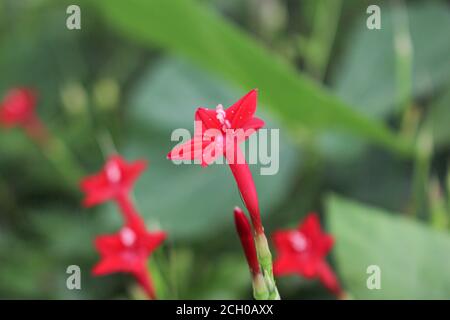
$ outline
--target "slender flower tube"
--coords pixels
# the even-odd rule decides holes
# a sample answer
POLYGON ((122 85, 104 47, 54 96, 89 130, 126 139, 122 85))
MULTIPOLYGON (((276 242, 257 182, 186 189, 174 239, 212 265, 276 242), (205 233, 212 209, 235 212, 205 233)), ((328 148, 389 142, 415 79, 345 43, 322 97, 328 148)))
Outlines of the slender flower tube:
MULTIPOLYGON (((241 194, 244 202, 250 214, 253 226, 255 230, 257 235, 264 234, 264 229, 261 221, 259 205, 258 197, 255 185, 252 176, 251 172, 244 158, 243 162, 237 160, 237 163, 230 163, 229 166, 235 179, 241 194)), ((236 148, 237 159, 243 158, 242 151, 238 148, 236 148)))
POLYGON ((269 298, 269 293, 259 264, 251 226, 247 218, 244 213, 240 208, 236 207, 234 210, 234 217, 236 229, 240 239, 249 268, 252 277, 253 291, 255 299, 259 300, 263 300, 269 298))
POLYGON ((129 196, 123 193, 120 193, 116 198, 116 202, 118 206, 126 221, 131 221, 135 219, 140 219, 140 216, 135 207, 129 196))

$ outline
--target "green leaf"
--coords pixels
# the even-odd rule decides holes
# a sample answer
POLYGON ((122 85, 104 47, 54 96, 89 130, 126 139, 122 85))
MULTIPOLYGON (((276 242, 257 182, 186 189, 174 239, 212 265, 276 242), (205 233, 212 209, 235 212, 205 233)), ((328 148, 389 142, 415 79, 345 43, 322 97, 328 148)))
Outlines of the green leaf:
MULTIPOLYGON (((398 98, 398 90, 396 80, 395 54, 394 47, 394 27, 392 21, 393 15, 391 6, 381 6, 382 22, 382 28, 378 30, 370 30, 365 26, 367 15, 362 16, 355 24, 352 32, 345 41, 347 45, 340 60, 336 63, 337 67, 332 82, 336 93, 352 106, 358 107, 358 110, 369 116, 377 118, 388 116, 393 111, 398 98)), ((412 94, 415 98, 435 92, 450 80, 450 44, 446 30, 450 30, 450 10, 445 3, 437 1, 423 1, 408 5, 407 11, 413 52, 413 83, 412 94)))
POLYGON ((147 46, 156 46, 187 57, 204 67, 219 74, 225 79, 247 90, 251 88, 259 88, 261 101, 277 116, 285 122, 294 132, 302 128, 319 129, 336 129, 350 132, 398 151, 410 151, 409 147, 381 124, 366 118, 343 103, 308 78, 296 72, 294 67, 273 54, 235 26, 200 2, 187 0, 157 0, 145 1, 131 0, 126 2, 119 0, 95 1, 95 4, 113 26, 129 37, 147 46))
MULTIPOLYGON (((131 94, 132 99, 130 103, 129 120, 133 129, 128 138, 125 153, 128 159, 144 158, 150 161, 149 169, 138 181, 135 190, 136 199, 141 212, 146 216, 149 222, 153 222, 168 231, 171 239, 203 237, 207 235, 213 235, 219 230, 233 227, 232 211, 235 205, 243 206, 230 170, 227 165, 212 165, 204 169, 198 165, 176 165, 166 159, 166 154, 179 142, 170 140, 173 129, 184 128, 193 133, 195 109, 200 105, 211 108, 221 102, 224 106, 230 105, 246 93, 234 91, 215 78, 185 62, 171 59, 166 59, 153 66, 143 77, 141 82, 131 94)), ((268 166, 260 164, 250 165, 259 195, 262 214, 264 217, 285 199, 294 181, 300 159, 297 149, 286 136, 282 127, 280 133, 279 172, 274 175, 260 175, 259 168, 268 166)), ((268 128, 281 128, 258 110, 257 114, 265 120, 268 128)))
POLYGON ((391 213, 336 197, 331 197, 327 203, 327 211, 330 229, 336 240, 335 253, 338 267, 346 288, 355 298, 362 299, 447 299, 450 295, 450 279, 446 276, 450 267, 450 238, 448 234, 441 233, 419 223, 391 213), (381 289, 369 290, 365 284, 370 275, 365 272, 370 265, 378 265, 381 270, 381 289))

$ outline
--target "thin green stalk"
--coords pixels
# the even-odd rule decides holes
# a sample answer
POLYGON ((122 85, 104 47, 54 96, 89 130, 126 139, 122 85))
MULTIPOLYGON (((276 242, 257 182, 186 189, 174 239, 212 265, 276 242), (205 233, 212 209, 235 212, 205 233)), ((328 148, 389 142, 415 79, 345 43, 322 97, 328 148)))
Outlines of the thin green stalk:
POLYGON ((440 180, 436 177, 430 181, 429 194, 429 200, 430 206, 429 210, 431 214, 431 223, 433 227, 439 230, 445 230, 449 225, 449 220, 445 199, 439 181, 440 180))
POLYGON ((49 136, 48 140, 45 141, 45 143, 41 144, 42 150, 44 154, 47 158, 55 167, 60 173, 63 177, 68 185, 72 188, 78 188, 79 181, 84 176, 84 171, 79 164, 75 159, 71 151, 67 146, 64 141, 57 137, 49 136))
POLYGON ((273 269, 272 254, 271 254, 267 239, 265 234, 261 233, 256 235, 255 239, 255 243, 258 256, 258 259, 262 269, 266 285, 269 292, 269 300, 280 300, 280 296, 276 285, 273 273, 273 269))
POLYGON ((413 49, 409 25, 409 21, 406 6, 403 0, 395 0, 392 9, 392 18, 394 30, 393 38, 394 42, 395 63, 397 94, 397 101, 398 109, 402 117, 401 130, 402 134, 407 134, 407 128, 412 125, 407 121, 413 119, 407 115, 412 104, 413 71, 413 49))
POLYGON ((304 56, 306 67, 309 73, 317 77, 318 79, 323 80, 328 66, 332 49, 336 35, 340 18, 342 5, 342 0, 335 0, 331 1, 325 0, 315 1, 315 11, 311 34, 307 39, 303 38, 300 38, 300 48, 302 51, 304 56))
MULTIPOLYGON (((169 281, 166 277, 162 270, 166 269, 161 266, 161 257, 164 258, 163 255, 156 252, 153 257, 150 258, 149 266, 151 277, 152 275, 153 282, 158 299, 167 299, 169 294, 169 281)), ((163 263, 167 261, 162 261, 163 263)))
POLYGON ((428 178, 430 173, 431 161, 433 153, 433 140, 431 132, 423 128, 419 133, 416 144, 416 155, 414 161, 413 184, 413 191, 412 212, 415 217, 422 211, 426 210, 427 206, 427 198, 428 178))
POLYGON ((413 58, 414 54, 410 31, 408 15, 406 5, 403 0, 395 0, 392 9, 392 18, 394 30, 393 38, 394 43, 397 95, 397 101, 398 111, 401 116, 401 125, 400 134, 408 140, 412 140, 417 133, 415 158, 414 157, 413 191, 412 212, 415 217, 418 213, 427 209, 428 194, 427 193, 429 175, 433 150, 433 141, 431 132, 421 128, 417 134, 420 118, 420 114, 417 109, 413 107, 412 99, 413 81, 413 58))
POLYGON ((14 194, 6 181, 0 176, 0 202, 2 205, 0 208, 3 211, 8 215, 11 221, 12 221, 18 218, 16 215, 18 206, 16 199, 14 195, 14 194))
POLYGON ((447 213, 448 217, 447 218, 449 222, 448 226, 450 229, 450 161, 447 167, 446 187, 447 191, 447 213))
POLYGON ((262 273, 258 273, 252 278, 253 294, 255 300, 268 300, 270 296, 269 291, 267 287, 265 278, 262 273))

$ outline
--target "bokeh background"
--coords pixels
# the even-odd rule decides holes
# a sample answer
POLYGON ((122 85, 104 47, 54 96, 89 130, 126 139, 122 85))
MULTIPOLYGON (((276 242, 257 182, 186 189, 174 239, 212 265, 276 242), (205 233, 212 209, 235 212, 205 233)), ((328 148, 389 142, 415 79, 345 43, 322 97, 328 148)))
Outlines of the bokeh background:
MULTIPOLYGON (((40 92, 37 112, 58 140, 58 145, 43 151, 17 129, 0 131, 0 298, 86 299, 97 298, 140 298, 131 278, 122 274, 94 278, 89 272, 98 259, 92 243, 96 235, 117 231, 122 221, 114 205, 103 205, 90 210, 81 208, 78 181, 82 176, 100 170, 107 153, 116 150, 130 160, 145 157, 151 165, 135 186, 135 200, 149 227, 167 229, 170 238, 149 264, 161 298, 176 299, 252 298, 249 275, 233 225, 232 208, 242 204, 228 167, 175 166, 164 158, 173 146, 169 136, 174 128, 193 128, 193 113, 197 106, 229 105, 252 88, 259 88, 259 116, 267 120, 269 127, 280 128, 280 171, 275 176, 259 176, 259 165, 253 165, 266 231, 295 227, 310 210, 320 213, 325 229, 335 237, 336 244, 329 259, 347 292, 355 299, 380 299, 450 298, 450 183, 449 168, 450 134, 450 1, 274 0, 111 0, 75 1, 81 8, 81 30, 66 29, 66 9, 73 1, 39 0, 0 0, 0 97, 14 86, 32 86, 40 92), (80 265, 82 272, 82 290, 66 289, 67 265, 80 265), (381 7, 382 30, 368 30, 366 8, 373 3, 381 7), (367 266, 379 265, 382 272, 382 290, 367 290, 367 266)), ((282 297, 292 299, 333 298, 317 281, 288 276, 277 280, 282 297)))

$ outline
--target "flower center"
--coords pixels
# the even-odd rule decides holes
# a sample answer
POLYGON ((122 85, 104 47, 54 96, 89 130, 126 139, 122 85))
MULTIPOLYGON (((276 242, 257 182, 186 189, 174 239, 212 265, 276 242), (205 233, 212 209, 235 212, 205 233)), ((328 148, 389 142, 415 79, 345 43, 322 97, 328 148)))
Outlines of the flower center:
POLYGON ((118 183, 121 179, 122 176, 121 171, 118 165, 114 162, 111 162, 107 164, 106 169, 106 175, 108 180, 112 183, 118 183))
POLYGON ((291 237, 291 243, 295 251, 302 252, 307 248, 307 241, 303 234, 300 232, 295 232, 291 237))
POLYGON ((218 104, 216 108, 216 117, 219 121, 222 126, 222 131, 224 131, 227 129, 231 128, 231 124, 230 124, 229 120, 226 119, 226 113, 224 109, 222 104, 218 104))
POLYGON ((120 234, 121 240, 123 244, 127 247, 128 247, 132 246, 135 242, 136 238, 136 235, 134 231, 127 227, 125 227, 121 230, 120 234))

